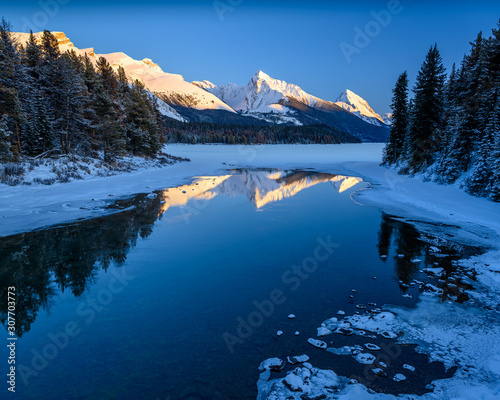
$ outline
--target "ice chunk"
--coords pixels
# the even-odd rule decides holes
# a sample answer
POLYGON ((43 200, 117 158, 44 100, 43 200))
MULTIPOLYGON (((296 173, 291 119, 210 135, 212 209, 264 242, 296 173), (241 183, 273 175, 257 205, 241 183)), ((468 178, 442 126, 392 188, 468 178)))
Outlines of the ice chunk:
POLYGON ((278 358, 271 358, 262 362, 259 367, 259 371, 260 370, 281 371, 286 363, 284 361, 278 358))
POLYGON ((292 391, 299 392, 297 391, 303 392, 305 388, 305 386, 304 382, 301 377, 293 373, 289 374, 288 374, 284 380, 285 385, 292 391))
POLYGON ((317 348, 321 349, 325 349, 327 348, 327 344, 324 342, 323 341, 311 338, 309 338, 308 341, 308 343, 317 348))
POLYGON ((309 356, 305 355, 300 355, 302 356, 296 356, 288 357, 288 362, 293 365, 301 363, 305 363, 305 362, 309 361, 309 356))
POLYGON ((327 351, 333 354, 340 355, 355 355, 356 353, 360 353, 363 349, 361 346, 357 345, 353 346, 345 346, 341 348, 327 348, 327 351))
POLYGON ((374 368, 376 369, 372 369, 372 371, 375 375, 383 377, 387 375, 386 374, 381 368, 374 368))
POLYGON ((396 382, 400 382, 406 380, 406 377, 404 375, 400 374, 396 374, 393 378, 394 381, 396 382))
POLYGON ((412 366, 408 364, 404 364, 403 367, 403 368, 413 372, 415 371, 415 367, 412 366))
POLYGON ((317 328, 317 336, 320 337, 326 336, 332 334, 332 331, 325 327, 321 327, 317 328))
POLYGON ((373 363, 376 359, 377 358, 373 355, 368 353, 360 353, 354 356, 354 357, 359 363, 368 365, 373 363))

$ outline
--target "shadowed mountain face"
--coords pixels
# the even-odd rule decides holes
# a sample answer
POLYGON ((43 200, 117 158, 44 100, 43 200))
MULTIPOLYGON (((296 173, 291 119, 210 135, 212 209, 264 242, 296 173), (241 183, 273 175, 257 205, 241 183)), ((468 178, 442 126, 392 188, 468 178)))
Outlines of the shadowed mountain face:
POLYGON ((290 100, 288 106, 297 112, 297 117, 304 125, 315 124, 325 124, 341 130, 350 134, 360 139, 364 142, 384 142, 388 139, 389 130, 388 126, 377 126, 366 122, 335 104, 328 102, 318 102, 314 108, 298 102, 295 100, 290 100))
POLYGON ((332 103, 318 103, 316 107, 311 107, 290 98, 285 107, 292 111, 286 114, 266 113, 256 113, 240 114, 232 113, 222 110, 196 110, 189 108, 175 107, 179 114, 189 121, 222 124, 228 124, 257 127, 256 128, 270 125, 295 127, 299 124, 303 126, 316 125, 326 125, 351 135, 363 142, 370 142, 379 143, 386 142, 390 130, 387 125, 381 126, 377 126, 366 122, 351 113, 332 103))

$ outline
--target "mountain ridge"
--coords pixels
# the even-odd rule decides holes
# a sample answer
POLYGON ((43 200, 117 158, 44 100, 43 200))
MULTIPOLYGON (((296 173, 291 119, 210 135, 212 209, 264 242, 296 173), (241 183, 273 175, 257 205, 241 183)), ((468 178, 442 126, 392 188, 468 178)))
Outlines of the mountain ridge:
POLYGON ((216 85, 209 81, 195 81, 191 83, 215 95, 228 104, 237 112, 275 124, 291 124, 299 126, 309 124, 326 124, 345 131, 365 141, 385 141, 388 134, 388 126, 380 115, 373 111, 368 102, 348 89, 334 102, 323 100, 304 91, 297 85, 274 79, 259 69, 246 86, 231 83, 224 85, 216 85))
MULTIPOLYGON (((96 54, 94 48, 78 49, 63 32, 52 32, 58 41, 61 53, 71 49, 79 55, 87 54, 95 65, 99 57, 105 57, 116 72, 121 65, 130 79, 142 82, 145 88, 160 99, 160 110, 164 116, 185 122, 192 121, 224 123, 229 120, 232 124, 254 125, 256 120, 272 125, 295 126, 325 124, 353 135, 364 141, 385 141, 388 135, 388 127, 380 116, 373 111, 366 101, 357 95, 351 96, 355 101, 346 96, 349 101, 348 107, 318 98, 304 91, 297 85, 273 78, 259 69, 246 86, 231 84, 218 86, 208 81, 187 82, 182 75, 165 72, 151 59, 136 60, 121 51, 107 54, 96 54)), ((19 42, 26 42, 30 35, 26 33, 14 33, 19 42)), ((33 35, 39 42, 42 32, 33 35)))

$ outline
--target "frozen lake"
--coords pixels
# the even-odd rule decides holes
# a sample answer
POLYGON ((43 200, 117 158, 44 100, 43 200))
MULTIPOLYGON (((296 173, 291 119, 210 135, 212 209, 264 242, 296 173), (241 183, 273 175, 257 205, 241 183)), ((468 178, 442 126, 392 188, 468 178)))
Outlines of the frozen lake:
MULTIPOLYGON (((432 238, 423 238, 416 229, 373 208, 356 204, 349 195, 369 186, 358 178, 304 170, 228 170, 225 174, 195 178, 189 184, 118 201, 113 207, 122 212, 104 217, 18 235, 0 238, 0 279, 3 289, 14 284, 17 289, 17 325, 20 338, 17 343, 18 385, 16 399, 256 399, 259 363, 268 358, 308 354, 316 367, 334 369, 337 374, 362 380, 366 366, 351 358, 313 348, 306 340, 317 337, 317 326, 342 310, 348 315, 389 305, 415 307, 422 286, 414 281, 433 284, 459 303, 467 300, 467 285, 455 277, 439 281, 422 269, 443 268, 443 276, 452 277, 455 273, 453 261, 475 250, 432 242, 432 238)), ((377 338, 372 344, 397 346, 400 353, 385 369, 390 377, 401 371, 405 363, 417 368, 403 383, 388 379, 375 379, 362 382, 377 392, 423 394, 432 380, 452 376, 454 369, 445 372, 443 365, 431 362, 408 345, 396 345, 393 338, 377 338)), ((335 347, 363 345, 367 339, 349 335, 331 335, 322 340, 335 347)), ((276 378, 295 367, 288 365, 276 378)))

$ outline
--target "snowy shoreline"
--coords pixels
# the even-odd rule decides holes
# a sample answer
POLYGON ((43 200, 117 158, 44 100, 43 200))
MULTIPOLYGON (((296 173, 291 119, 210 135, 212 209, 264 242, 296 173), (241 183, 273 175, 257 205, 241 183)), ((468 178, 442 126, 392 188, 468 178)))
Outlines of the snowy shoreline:
MULTIPOLYGON (((52 225, 51 218, 44 219, 44 225, 38 222, 36 217, 30 216, 28 207, 57 206, 59 202, 81 202, 110 200, 109 197, 124 197, 163 189, 184 183, 194 176, 215 174, 233 167, 292 169, 312 169, 320 171, 360 177, 372 184, 369 190, 356 192, 355 198, 363 205, 374 206, 388 213, 402 218, 456 225, 467 231, 471 230, 468 239, 490 246, 496 242, 494 235, 500 235, 500 204, 486 199, 470 196, 455 185, 445 186, 430 182, 424 182, 418 177, 414 178, 398 175, 395 170, 379 167, 383 144, 346 144, 342 145, 271 145, 249 146, 209 145, 168 145, 162 150, 172 155, 192 159, 192 162, 153 168, 139 165, 130 172, 119 172, 111 176, 99 176, 95 173, 78 180, 50 185, 35 184, 27 186, 10 186, 0 183, 0 217, 5 218, 24 216, 33 221, 33 226, 17 227, 18 222, 9 223, 8 229, 0 228, 1 236, 52 225), (36 193, 36 202, 29 199, 36 193), (486 232, 492 236, 484 237, 486 232)), ((51 215, 55 225, 87 216, 84 210, 63 216, 51 215)), ((55 207, 50 214, 57 214, 59 210, 55 207)))

